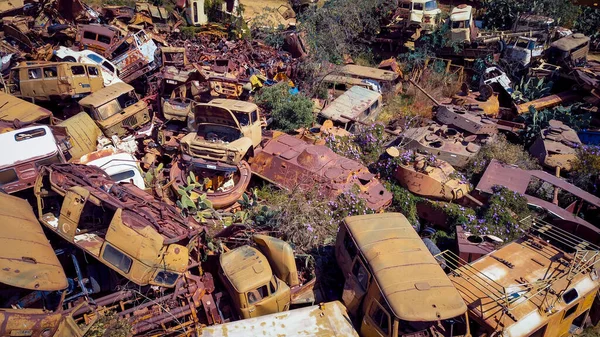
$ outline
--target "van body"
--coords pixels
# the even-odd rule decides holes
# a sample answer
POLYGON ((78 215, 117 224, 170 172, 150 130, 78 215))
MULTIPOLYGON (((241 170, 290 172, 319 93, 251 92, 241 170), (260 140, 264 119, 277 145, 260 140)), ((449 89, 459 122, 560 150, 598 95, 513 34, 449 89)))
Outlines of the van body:
POLYGON ((6 193, 13 193, 27 189, 32 187, 38 175, 40 166, 56 163, 61 163, 66 162, 65 158, 51 130, 48 126, 43 126, 39 125, 20 129, 13 131, 0 134, 0 141, 3 145, 0 151, 0 186, 6 193))
POLYGON ((370 67, 355 65, 345 65, 335 72, 335 75, 351 77, 376 82, 381 88, 382 94, 390 94, 394 95, 402 92, 402 79, 398 73, 391 71, 370 67))
POLYGON ((17 97, 32 100, 46 101, 57 100, 62 101, 81 98, 104 87, 104 81, 101 70, 98 66, 89 64, 66 62, 51 63, 43 62, 23 62, 11 70, 8 85, 10 93, 17 97))
MULTIPOLYGON (((0 91, 0 121, 11 124, 14 127, 17 122, 21 126, 26 126, 33 123, 47 124, 51 124, 52 112, 46 109, 14 96, 0 91)), ((1 134, 4 130, 0 130, 1 134)))
POLYGON ((350 314, 360 321, 360 334, 364 337, 428 336, 434 330, 436 336, 469 336, 468 324, 463 332, 453 326, 456 321, 467 321, 467 306, 450 280, 404 215, 397 213, 380 213, 374 214, 346 217, 341 225, 336 238, 335 253, 338 264, 346 280, 342 299, 350 314))
POLYGON ((452 9, 452 11, 449 20, 451 39, 452 42, 469 44, 473 39, 477 37, 477 29, 475 26, 472 13, 473 7, 466 5, 462 4, 452 9))
POLYGON ((340 302, 336 301, 308 307, 296 309, 286 312, 273 314, 232 322, 210 327, 203 328, 201 332, 201 337, 245 337, 250 336, 249 331, 252 331, 252 336, 278 337, 281 336, 300 336, 335 337, 339 336, 350 337, 357 337, 360 335, 354 330, 345 308, 340 302))
POLYGON ((89 153, 97 150, 98 137, 103 135, 102 131, 91 117, 86 112, 81 112, 65 120, 57 125, 65 128, 71 145, 66 158, 68 162, 78 161, 83 156, 89 153))
POLYGON ((321 123, 325 120, 332 120, 335 126, 341 127, 348 131, 354 130, 356 122, 341 116, 350 117, 361 122, 369 122, 374 121, 381 111, 383 103, 381 94, 359 86, 353 86, 320 111, 319 115, 321 123))
POLYGON ((106 52, 116 43, 122 38, 122 32, 112 26, 96 24, 90 24, 88 25, 78 25, 75 44, 79 47, 80 50, 85 49, 91 50, 101 55, 106 56, 106 52))
POLYGON ((118 82, 121 82, 118 71, 114 64, 96 52, 89 50, 76 51, 63 46, 61 46, 56 50, 54 51, 54 55, 62 61, 75 62, 96 65, 101 68, 105 87, 118 82))
POLYGON ((376 82, 348 76, 332 75, 327 75, 323 78, 322 82, 325 88, 327 88, 328 94, 334 98, 338 97, 351 88, 355 86, 359 86, 373 91, 381 93, 381 88, 376 82))
POLYGON ((132 154, 125 152, 121 152, 113 148, 107 148, 90 153, 80 158, 79 163, 98 167, 105 171, 114 182, 131 183, 144 191, 146 188, 145 183, 141 173, 142 172, 137 160, 132 154))
POLYGON ((129 133, 129 129, 136 129, 147 123, 151 120, 147 102, 140 100, 135 92, 133 87, 125 83, 117 83, 99 90, 78 102, 83 110, 93 118, 106 136, 111 137, 114 135, 121 137, 129 133))
POLYGON ((191 0, 186 2, 189 4, 185 11, 188 24, 195 26, 199 26, 208 23, 208 17, 205 11, 204 0, 191 0))
POLYGON ((506 58, 512 61, 516 61, 523 66, 526 67, 534 60, 538 59, 542 56, 544 49, 543 43, 538 43, 537 38, 521 37, 517 37, 514 42, 511 43, 506 46, 506 58))

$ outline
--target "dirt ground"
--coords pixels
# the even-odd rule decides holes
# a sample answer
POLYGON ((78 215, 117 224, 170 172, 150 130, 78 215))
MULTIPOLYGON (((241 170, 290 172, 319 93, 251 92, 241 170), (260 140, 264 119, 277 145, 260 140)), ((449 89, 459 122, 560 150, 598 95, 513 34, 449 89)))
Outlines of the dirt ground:
POLYGON ((261 21, 261 24, 276 26, 280 24, 287 26, 291 24, 295 25, 296 21, 295 18, 286 19, 284 16, 287 9, 291 9, 290 2, 287 0, 240 0, 240 4, 244 6, 244 16, 247 22, 251 22, 256 19, 261 21), (264 8, 270 8, 270 13, 265 14, 264 8))

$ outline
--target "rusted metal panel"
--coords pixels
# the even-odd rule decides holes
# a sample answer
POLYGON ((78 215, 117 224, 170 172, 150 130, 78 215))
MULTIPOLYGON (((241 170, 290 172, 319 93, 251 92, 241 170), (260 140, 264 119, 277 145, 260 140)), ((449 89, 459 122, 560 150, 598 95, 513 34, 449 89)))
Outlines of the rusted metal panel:
POLYGON ((447 105, 440 105, 438 108, 435 116, 437 120, 443 124, 456 127, 472 134, 481 135, 492 135, 497 133, 498 131, 496 123, 490 118, 484 115, 475 114, 457 106, 447 105))
POLYGON ((52 112, 46 109, 26 101, 20 99, 12 95, 0 91, 0 120, 6 122, 17 124, 16 128, 24 127, 32 123, 47 120, 49 125, 49 120, 52 116, 52 112))
POLYGON ((528 102, 516 105, 516 110, 518 114, 524 114, 529 112, 529 108, 532 107, 539 111, 544 109, 553 107, 561 104, 565 104, 581 99, 581 95, 573 91, 568 91, 562 93, 546 96, 533 101, 528 102))
POLYGON ((540 164, 552 168, 559 168, 565 171, 570 171, 577 158, 577 150, 582 144, 577 134, 573 129, 559 121, 555 120, 550 120, 548 128, 541 130, 539 138, 533 143, 529 150, 532 155, 540 160, 540 164))
POLYGON ((326 197, 333 199, 343 192, 351 192, 354 186, 358 186, 359 192, 357 196, 365 200, 368 207, 377 210, 387 207, 391 202, 392 196, 372 173, 360 163, 338 155, 324 145, 312 145, 287 134, 281 134, 265 143, 264 147, 255 153, 254 157, 249 160, 253 173, 279 185, 285 188, 292 190, 298 187, 305 190, 318 186, 318 190, 326 197))
POLYGON ((459 258, 462 258, 461 265, 465 262, 470 263, 492 252, 496 249, 496 244, 494 241, 488 240, 484 237, 470 233, 464 230, 462 226, 456 226, 456 240, 459 258))

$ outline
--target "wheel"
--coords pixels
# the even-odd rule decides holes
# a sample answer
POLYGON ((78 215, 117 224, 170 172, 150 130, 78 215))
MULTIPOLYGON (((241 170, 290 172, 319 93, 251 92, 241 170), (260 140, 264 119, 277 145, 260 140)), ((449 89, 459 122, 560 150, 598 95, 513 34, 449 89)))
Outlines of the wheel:
POLYGON ((74 57, 70 56, 67 56, 61 59, 63 60, 61 61, 66 62, 76 62, 76 59, 74 57))

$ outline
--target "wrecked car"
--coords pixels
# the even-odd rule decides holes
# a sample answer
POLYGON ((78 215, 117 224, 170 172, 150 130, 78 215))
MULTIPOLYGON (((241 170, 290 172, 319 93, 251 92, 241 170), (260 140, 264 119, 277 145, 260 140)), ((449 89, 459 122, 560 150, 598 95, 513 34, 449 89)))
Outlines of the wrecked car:
POLYGON ((340 156, 324 145, 312 145, 290 135, 277 133, 272 138, 265 141, 261 149, 257 149, 253 157, 248 160, 254 174, 281 187, 291 190, 298 188, 302 190, 310 190, 315 188, 325 197, 333 200, 342 193, 352 193, 356 192, 356 196, 365 200, 367 207, 376 210, 382 210, 392 202, 392 195, 366 167, 356 161, 340 156))
POLYGON ((146 188, 141 169, 139 166, 138 161, 132 154, 117 150, 114 148, 109 148, 92 152, 83 156, 79 159, 78 163, 88 165, 99 167, 108 174, 111 179, 116 182, 120 182, 131 183, 144 191, 146 188))
POLYGON ((0 121, 10 125, 10 129, 0 129, 0 133, 20 128, 34 123, 47 124, 51 124, 52 112, 44 108, 9 94, 5 93, 0 90, 0 121))
POLYGON ((0 134, 0 141, 3 145, 0 154, 0 188, 7 193, 13 193, 32 188, 42 166, 54 163, 64 163, 66 161, 58 141, 55 137, 50 127, 43 125, 32 126, 0 134))
POLYGON ((114 135, 121 137, 137 129, 151 121, 150 113, 147 102, 139 99, 132 86, 121 82, 112 85, 99 90, 79 101, 79 104, 85 112, 93 118, 106 136, 110 137, 114 135))
POLYGON ((254 153, 254 149, 260 144, 262 137, 262 129, 258 105, 248 102, 224 99, 215 99, 206 104, 198 103, 192 103, 192 113, 187 118, 188 130, 196 130, 180 139, 182 157, 174 164, 170 171, 171 177, 174 182, 173 187, 176 189, 186 183, 189 173, 194 172, 196 176, 207 180, 200 188, 195 190, 196 193, 206 193, 214 208, 221 208, 229 206, 237 201, 244 192, 250 181, 251 171, 246 159, 254 153))
POLYGON ((123 34, 120 30, 112 26, 95 24, 91 24, 87 25, 78 25, 77 30, 77 35, 75 41, 75 46, 81 50, 88 49, 106 57, 108 57, 107 51, 122 38, 123 34))
POLYGON ((98 54, 90 50, 75 51, 61 45, 54 53, 55 57, 64 62, 76 62, 88 64, 97 65, 101 68, 104 85, 107 86, 118 82, 122 82, 118 76, 120 76, 114 64, 98 54))
POLYGON ((397 73, 393 71, 385 70, 372 67, 360 66, 361 65, 348 64, 334 71, 334 75, 350 77, 359 79, 374 83, 377 87, 381 88, 382 94, 391 94, 393 95, 401 93, 403 88, 402 77, 397 73))
POLYGON ((326 120, 331 120, 335 125, 349 131, 353 131, 357 121, 365 123, 374 121, 382 110, 383 103, 381 94, 358 86, 353 86, 341 95, 319 112, 319 121, 321 125, 326 120))
POLYGON ((71 99, 79 99, 104 87, 104 81, 101 70, 98 66, 81 63, 61 62, 57 63, 39 62, 23 62, 11 70, 9 79, 7 85, 10 93, 16 97, 42 101, 63 101, 71 99))
POLYGON ((359 86, 376 92, 381 93, 381 87, 377 83, 371 82, 367 80, 347 76, 335 75, 326 75, 322 80, 322 85, 327 89, 329 97, 337 98, 345 92, 354 86, 359 86))
POLYGON ((119 76, 124 82, 129 83, 141 76, 149 73, 158 68, 161 62, 160 52, 157 46, 150 36, 142 29, 136 33, 130 34, 124 38, 107 50, 110 59, 119 71, 119 76))
POLYGON ((467 308, 461 296, 438 262, 431 254, 423 241, 403 214, 399 213, 383 213, 345 217, 336 236, 335 251, 336 260, 345 278, 342 300, 351 315, 360 326, 361 336, 382 336, 381 331, 388 331, 382 335, 397 336, 470 336, 467 308))
POLYGON ((546 57, 548 62, 555 65, 570 67, 586 61, 590 46, 590 38, 580 33, 576 33, 562 38, 552 43, 550 47, 546 51, 546 57))
POLYGON ((484 72, 481 77, 481 81, 480 85, 489 85, 493 87, 499 87, 507 93, 511 95, 514 91, 511 85, 511 81, 504 71, 498 67, 494 66, 486 68, 484 72))
POLYGON ((219 276, 232 298, 233 303, 242 319, 256 317, 289 310, 291 306, 298 305, 313 304, 321 299, 316 299, 313 290, 316 280, 314 272, 307 262, 307 257, 300 259, 294 255, 292 247, 285 241, 264 235, 253 235, 252 239, 259 249, 246 245, 236 248, 224 253, 219 256, 219 276))
POLYGON ((477 31, 472 14, 473 9, 472 6, 461 4, 452 9, 449 19, 451 41, 458 43, 470 44, 477 36, 477 31))
POLYGON ((558 120, 551 120, 548 127, 541 130, 540 135, 531 146, 529 152, 540 161, 540 165, 555 169, 559 168, 565 171, 570 171, 577 158, 577 150, 582 144, 578 136, 576 131, 558 120))
POLYGON ((529 66, 533 62, 541 58, 543 54, 544 50, 544 44, 539 42, 537 38, 528 37, 524 37, 520 36, 515 39, 514 42, 510 43, 506 46, 505 58, 511 61, 517 62, 524 68, 529 66))
POLYGON ((436 0, 401 0, 397 2, 398 6, 397 14, 398 14, 397 20, 403 23, 407 28, 415 30, 421 30, 425 33, 435 30, 440 21, 441 11, 438 7, 436 0))

